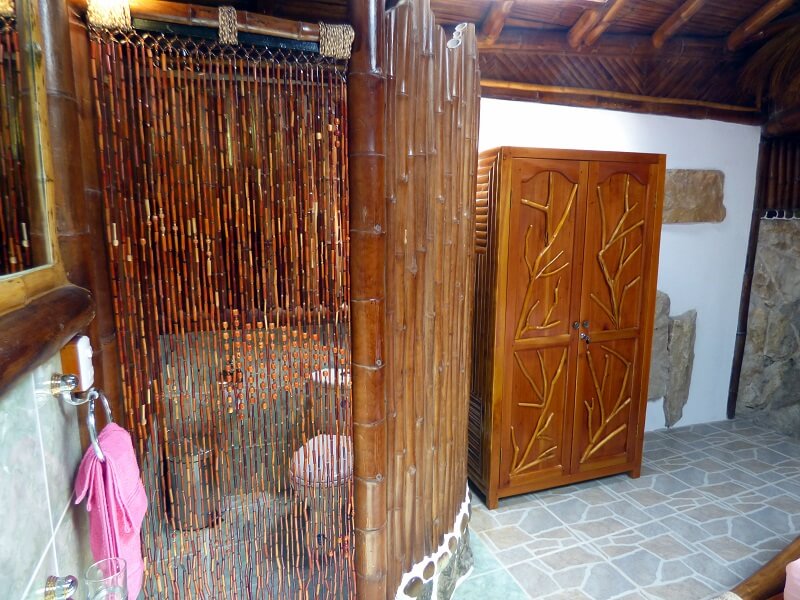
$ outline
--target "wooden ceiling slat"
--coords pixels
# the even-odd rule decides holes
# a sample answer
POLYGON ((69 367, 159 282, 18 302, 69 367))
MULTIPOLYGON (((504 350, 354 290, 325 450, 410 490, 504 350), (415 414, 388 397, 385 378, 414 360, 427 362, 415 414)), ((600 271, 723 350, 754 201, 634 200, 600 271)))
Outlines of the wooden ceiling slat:
POLYGON ((661 48, 666 40, 670 38, 700 10, 707 0, 688 0, 682 4, 680 8, 670 15, 667 20, 663 22, 653 35, 652 40, 655 48, 661 48))
POLYGON ((610 60, 620 69, 625 71, 630 81, 635 84, 631 86, 633 92, 639 94, 645 94, 645 79, 643 75, 643 70, 635 61, 631 61, 629 57, 610 57, 610 60))
POLYGON ((726 45, 728 49, 732 51, 736 50, 743 45, 745 41, 759 29, 768 23, 791 6, 795 0, 770 0, 732 32, 728 38, 726 45))

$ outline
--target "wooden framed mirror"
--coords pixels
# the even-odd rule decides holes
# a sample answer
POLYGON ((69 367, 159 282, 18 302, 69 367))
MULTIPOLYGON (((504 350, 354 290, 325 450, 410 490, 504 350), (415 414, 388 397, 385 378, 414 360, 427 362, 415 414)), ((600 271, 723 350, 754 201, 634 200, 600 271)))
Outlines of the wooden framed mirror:
MULTIPOLYGON (((58 351, 66 342, 89 323, 94 315, 94 302, 88 290, 69 284, 59 248, 56 218, 56 182, 54 178, 53 146, 51 142, 45 68, 46 58, 41 3, 37 0, 0 0, 0 14, 4 14, 0 36, 7 34, 7 39, 0 41, 0 61, 6 61, 0 68, 0 83, 4 114, 0 118, 0 144, 5 144, 0 155, 5 161, 0 167, 0 187, 4 186, 0 217, 5 230, 0 241, 3 247, 5 268, 0 274, 0 394, 14 384, 18 379, 58 351), (13 170, 14 181, 10 181, 9 170, 13 170)), ((62 202, 73 202, 75 198, 65 197, 62 202)))
POLYGON ((0 102, 0 235, 2 246, 0 261, 0 315, 22 307, 41 294, 66 282, 56 242, 51 155, 47 122, 47 103, 44 80, 42 36, 38 5, 34 0, 17 0, 13 2, 0 2, 0 102))

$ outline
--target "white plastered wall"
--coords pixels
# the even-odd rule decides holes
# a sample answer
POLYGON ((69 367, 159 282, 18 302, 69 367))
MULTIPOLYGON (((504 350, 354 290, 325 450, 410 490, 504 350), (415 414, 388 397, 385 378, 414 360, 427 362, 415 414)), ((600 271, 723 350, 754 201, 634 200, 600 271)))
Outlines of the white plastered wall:
MULTIPOLYGON (((672 316, 694 308, 698 314, 694 365, 689 398, 678 426, 721 420, 725 418, 742 280, 754 191, 760 131, 758 127, 711 121, 490 99, 482 99, 479 149, 507 146, 623 151, 667 154, 667 169, 719 169, 725 174, 724 199, 727 215, 722 223, 671 224, 663 225, 657 287, 670 296, 672 316)), ((661 401, 648 403, 646 428, 650 430, 665 426, 661 401)))

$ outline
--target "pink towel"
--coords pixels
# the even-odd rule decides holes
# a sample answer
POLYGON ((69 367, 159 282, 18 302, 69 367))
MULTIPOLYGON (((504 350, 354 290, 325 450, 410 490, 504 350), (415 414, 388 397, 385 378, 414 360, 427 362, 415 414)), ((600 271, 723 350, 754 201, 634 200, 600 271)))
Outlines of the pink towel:
POLYGON ((784 593, 784 600, 800 600, 800 559, 787 563, 786 570, 786 579, 784 593))
POLYGON ((130 435, 118 425, 110 423, 98 434, 98 442, 105 457, 105 463, 99 460, 92 447, 88 448, 81 462, 75 482, 76 504, 87 498, 86 508, 89 512, 90 544, 93 556, 96 561, 112 557, 120 557, 127 562, 128 596, 133 600, 137 598, 142 586, 144 564, 142 559, 140 535, 142 521, 147 508, 147 497, 142 482, 130 435))

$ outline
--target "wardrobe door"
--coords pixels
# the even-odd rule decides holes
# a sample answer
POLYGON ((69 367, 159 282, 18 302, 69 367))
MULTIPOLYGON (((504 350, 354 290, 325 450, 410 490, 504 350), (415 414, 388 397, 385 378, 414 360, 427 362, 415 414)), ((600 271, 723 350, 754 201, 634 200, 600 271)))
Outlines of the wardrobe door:
POLYGON ((650 339, 650 332, 644 332, 645 314, 645 292, 655 274, 646 272, 650 263, 652 238, 650 234, 657 198, 658 168, 650 163, 590 163, 587 202, 583 276, 581 286, 580 318, 581 322, 573 434, 572 472, 617 468, 624 463, 635 464, 640 432, 638 424, 647 382, 642 376, 642 348, 650 339))
POLYGON ((569 467, 572 406, 575 372, 575 338, 571 317, 578 307, 581 264, 582 211, 587 175, 587 163, 576 161, 514 158, 512 162, 508 245, 507 284, 503 355, 504 365, 501 426, 500 488, 523 491, 554 484, 569 467))

